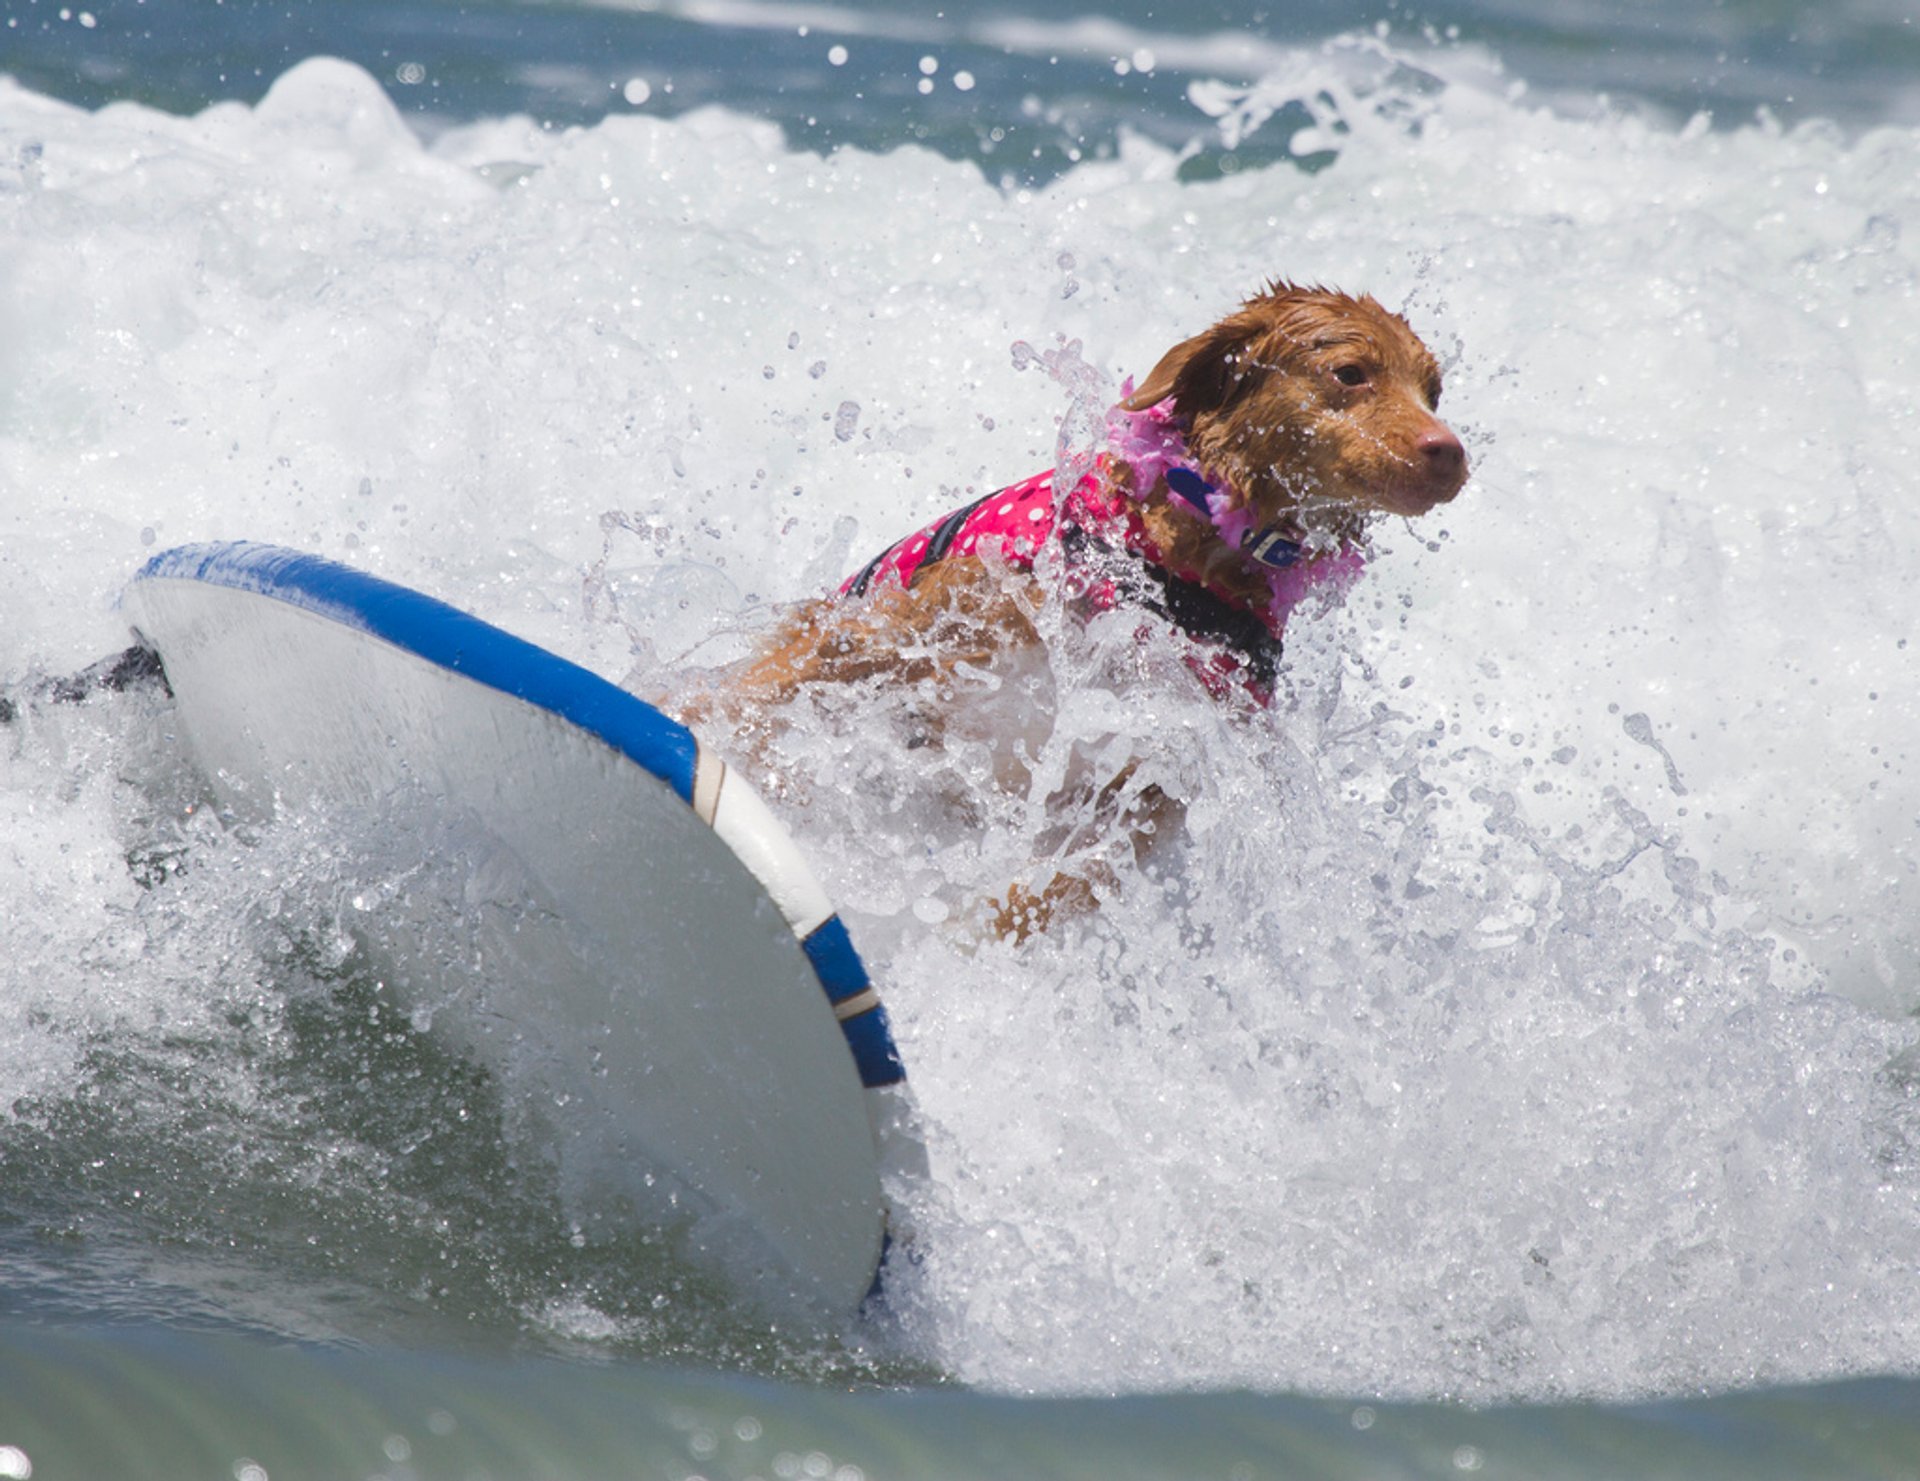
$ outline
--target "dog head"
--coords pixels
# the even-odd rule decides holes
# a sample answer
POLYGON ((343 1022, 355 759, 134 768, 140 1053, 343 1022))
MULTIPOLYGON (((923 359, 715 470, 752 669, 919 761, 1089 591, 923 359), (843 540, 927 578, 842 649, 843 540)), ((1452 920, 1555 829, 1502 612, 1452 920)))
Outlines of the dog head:
POLYGON ((1467 479, 1467 458, 1459 438, 1435 415, 1442 387, 1438 363, 1404 319, 1369 298, 1276 282, 1223 321, 1168 351, 1124 407, 1139 412, 1170 397, 1186 425, 1187 450, 1210 477, 1226 482, 1229 500, 1245 505, 1262 522, 1292 521, 1303 529, 1348 534, 1370 514, 1419 515, 1455 497, 1467 479))

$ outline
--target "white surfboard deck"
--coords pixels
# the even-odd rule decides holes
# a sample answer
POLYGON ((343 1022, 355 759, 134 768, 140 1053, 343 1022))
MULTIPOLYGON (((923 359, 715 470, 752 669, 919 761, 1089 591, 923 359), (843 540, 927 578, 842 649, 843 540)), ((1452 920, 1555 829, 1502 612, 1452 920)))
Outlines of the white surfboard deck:
POLYGON ((431 598, 320 558, 253 543, 184 546, 154 558, 131 582, 122 604, 142 640, 157 650, 176 698, 178 725, 223 805, 243 816, 315 819, 385 885, 356 902, 370 947, 391 965, 395 989, 539 1104, 575 1194, 624 1200, 643 1215, 693 1215, 699 1240, 733 1276, 772 1282, 812 1303, 850 1311, 872 1289, 886 1234, 873 1128, 896 1115, 879 1101, 904 1077, 882 1008, 828 899, 758 796, 672 719, 583 669, 431 598))

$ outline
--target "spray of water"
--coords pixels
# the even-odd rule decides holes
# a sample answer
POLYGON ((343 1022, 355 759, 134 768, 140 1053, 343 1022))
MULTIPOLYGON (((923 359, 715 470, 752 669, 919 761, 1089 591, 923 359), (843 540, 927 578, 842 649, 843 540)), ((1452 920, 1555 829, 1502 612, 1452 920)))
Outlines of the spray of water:
MULTIPOLYGON (((982 672, 969 713, 1017 717, 914 746, 924 698, 879 686, 803 702, 783 717, 766 782, 879 969, 925 1115, 935 1177, 914 1196, 921 1257, 894 1286, 906 1359, 1003 1389, 1105 1389, 1223 1383, 1471 1395, 1623 1393, 1911 1365, 1920 1351, 1913 1112, 1915 652, 1907 636, 1920 539, 1911 461, 1916 136, 1667 126, 1626 115, 1561 116, 1366 46, 1308 56, 1265 93, 1207 95, 1240 131, 1301 105, 1320 129, 1311 174, 1282 165, 1196 186, 1149 143, 1025 192, 921 153, 807 155, 764 126, 714 112, 550 134, 507 119, 418 143, 365 75, 324 62, 291 71, 255 109, 80 114, 8 88, 0 128, 1 669, 13 686, 80 666, 125 642, 112 594, 154 546, 239 535, 318 550, 431 591, 643 690, 745 650, 779 603, 817 592, 882 545, 969 497, 1086 453, 1109 388, 1275 271, 1369 290, 1408 314, 1439 354, 1478 475, 1442 519, 1378 529, 1367 581, 1340 606, 1296 620, 1275 706, 1228 711, 1194 692, 1169 634, 1054 621, 1051 664, 1022 688, 982 672), (1101 910, 1022 947, 982 937, 977 908, 1067 849, 1111 871, 1101 910), (1125 765, 1186 805, 1181 837, 1150 853, 1060 831, 1060 796, 1125 765)), ((200 808, 162 710, 104 703, 9 726, 0 753, 8 854, 0 1083, 9 1170, 99 1164, 96 1182, 8 1178, 49 1228, 111 1208, 154 1288, 284 1330, 312 1287, 348 1334, 430 1325, 680 1355, 729 1308, 718 1295, 666 1328, 695 1277, 658 1250, 571 1223, 550 1171, 524 1153, 515 1106, 365 975, 322 839, 237 834, 200 808), (386 1230, 379 1275, 300 1251, 365 1243, 386 1230)), ((720 1345, 811 1362, 752 1326, 720 1345)))

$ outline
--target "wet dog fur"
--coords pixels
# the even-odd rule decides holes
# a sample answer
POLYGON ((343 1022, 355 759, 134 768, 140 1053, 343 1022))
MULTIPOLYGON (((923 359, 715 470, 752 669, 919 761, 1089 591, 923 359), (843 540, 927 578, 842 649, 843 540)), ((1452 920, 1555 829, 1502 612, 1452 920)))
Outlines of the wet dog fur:
MULTIPOLYGON (((1281 526, 1301 539, 1310 559, 1359 540, 1367 522, 1381 516, 1419 516, 1456 497, 1469 467, 1461 439, 1436 415, 1442 388, 1440 366, 1406 321, 1369 297, 1275 281, 1211 327, 1171 348, 1121 407, 1138 413, 1171 398, 1191 459, 1256 528, 1281 526)), ((919 572, 910 584, 882 583, 862 599, 823 599, 796 607, 758 652, 680 707, 691 723, 759 724, 807 688, 877 679, 956 692, 946 681, 959 663, 979 664, 1043 641, 1033 616, 1050 597, 1041 578, 978 555, 951 555, 919 572)), ((1102 473, 1136 502, 1148 533, 1170 568, 1199 573, 1210 588, 1251 608, 1270 598, 1267 572, 1155 478, 1152 488, 1134 489, 1132 467, 1117 458, 1102 473)), ((1015 884, 990 911, 995 932, 1019 940, 1057 916, 1090 908, 1109 881, 1096 870, 1058 873, 1040 889, 1015 884)), ((1178 805, 1153 788, 1129 793, 1122 776, 1105 787, 1113 823, 1129 829, 1141 849, 1177 819, 1178 805)))

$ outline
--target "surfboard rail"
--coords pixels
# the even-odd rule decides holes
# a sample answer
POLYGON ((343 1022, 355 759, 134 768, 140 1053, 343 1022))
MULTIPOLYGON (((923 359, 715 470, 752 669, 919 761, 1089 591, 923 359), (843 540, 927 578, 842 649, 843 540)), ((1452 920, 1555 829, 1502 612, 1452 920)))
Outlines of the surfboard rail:
MULTIPOLYGON (((690 945, 653 935, 675 962, 626 963, 603 941, 578 995, 600 1005, 553 1011, 555 1036, 600 1053, 585 1019, 608 1014, 623 974, 657 975, 680 984, 670 995, 651 982, 634 988, 650 1023, 620 1029, 641 1083, 607 1098, 620 1115, 659 1115, 647 1128, 690 1157, 727 1151, 746 1169, 693 1168, 694 1176, 756 1208, 785 1243, 783 1254, 841 1300, 865 1297, 885 1242, 874 1145, 899 1126, 905 1073, 879 994, 830 898, 758 793, 680 722, 584 668, 433 597, 320 556, 249 541, 172 548, 151 558, 128 585, 122 607, 167 668, 190 742, 218 786, 275 795, 303 775, 313 796, 377 794, 403 774, 411 785, 446 789, 451 807, 501 808, 501 773, 528 759, 551 772, 542 795, 584 810, 570 826, 585 834, 611 809, 568 798, 569 777, 637 799, 658 819, 676 802, 644 803, 662 787, 721 847, 703 851, 700 879, 676 880, 673 859, 633 859, 634 874, 667 880, 659 900, 623 903, 617 885, 622 837, 647 838, 609 825, 590 864, 568 855, 573 839, 527 837, 524 817, 500 825, 523 830, 491 853, 571 882, 555 886, 563 898, 584 899, 599 940, 619 938, 623 914, 679 910, 690 945), (818 1094, 819 1135, 842 1145, 815 1149, 795 1127, 740 1125, 718 1134, 653 1082, 675 1078, 680 1100, 714 1074, 754 1075, 741 1047, 715 1043, 731 1033, 763 1059, 789 1052, 811 1065, 816 1034, 832 1034, 783 998, 758 1005, 701 982, 701 970, 736 937, 741 960, 777 948, 754 944, 752 885, 726 885, 729 870, 747 875, 784 924, 801 961, 775 975, 817 982, 866 1100, 859 1155, 851 1154, 841 1092, 818 1094), (842 1209, 808 1228, 809 1177, 842 1209), (395 733, 428 762, 439 752, 443 770, 388 761, 395 733), (708 1061, 697 1073, 649 1039, 654 1035, 708 1061), (329 745, 364 759, 343 771, 315 752, 329 745), (785 1167, 781 1145, 819 1159, 813 1171, 785 1167), (858 1258, 814 1247, 850 1239, 870 1249, 858 1258), (480 759, 457 756, 469 731, 477 747, 500 746, 480 759), (305 658, 315 666, 311 685, 287 674, 305 658), (585 757, 547 765, 534 751, 585 757), (503 709, 467 685, 518 702, 503 709), (703 1013, 715 1020, 702 1029, 683 1020, 703 1013), (620 783, 627 766, 647 780, 620 783), (335 722, 326 704, 354 712, 335 722)), ((516 999, 533 1016, 549 1010, 532 992, 516 999)), ((755 1114, 778 1123, 779 1105, 762 1101, 755 1114)))
POLYGON ((194 581, 250 593, 301 607, 376 637, 495 690, 540 707, 584 730, 669 786, 722 838, 760 882, 788 920, 841 1025, 864 1086, 874 1089, 906 1078, 882 1002, 846 928, 790 838, 759 797, 683 724, 579 665, 430 596, 326 558, 258 542, 236 541, 183 545, 153 556, 133 579, 194 581))

